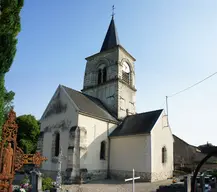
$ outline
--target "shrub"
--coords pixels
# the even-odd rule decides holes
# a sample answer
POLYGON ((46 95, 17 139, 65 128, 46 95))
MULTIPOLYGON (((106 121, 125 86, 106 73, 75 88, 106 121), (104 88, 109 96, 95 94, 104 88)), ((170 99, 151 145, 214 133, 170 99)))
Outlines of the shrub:
POLYGON ((53 187, 53 180, 49 177, 43 177, 42 180, 42 187, 43 191, 47 190, 51 190, 53 187))
POLYGON ((217 172, 215 171, 214 171, 210 174, 214 177, 217 178, 217 172))

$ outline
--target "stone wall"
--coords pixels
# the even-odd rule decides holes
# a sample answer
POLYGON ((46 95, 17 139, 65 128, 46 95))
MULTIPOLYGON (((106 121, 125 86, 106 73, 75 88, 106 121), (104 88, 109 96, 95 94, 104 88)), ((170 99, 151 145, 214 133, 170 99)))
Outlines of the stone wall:
MULTIPOLYGON (((106 179, 107 177, 107 170, 93 170, 89 171, 85 170, 80 170, 81 180, 85 183, 89 181, 100 180, 106 179)), ((62 177, 63 183, 68 184, 72 182, 70 176, 72 172, 72 170, 68 171, 62 172, 62 177)), ((42 170, 40 171, 46 176, 50 177, 54 180, 56 180, 57 172, 58 171, 42 170)))
POLYGON ((81 171, 81 176, 84 181, 88 181, 99 180, 106 179, 107 177, 107 170, 90 170, 92 171, 82 172, 81 171))
POLYGON ((184 186, 184 184, 173 184, 175 185, 165 186, 161 186, 155 191, 158 192, 172 192, 176 191, 181 192, 185 192, 186 190, 184 186))
MULTIPOLYGON (((152 173, 146 172, 137 172, 136 170, 135 175, 135 177, 139 177, 140 175, 140 182, 153 182, 158 181, 165 180, 172 177, 173 175, 173 173, 171 172, 152 173)), ((112 179, 123 180, 127 178, 132 178, 132 171, 127 171, 115 170, 111 170, 110 173, 110 175, 112 179)))
POLYGON ((171 172, 164 172, 154 173, 156 172, 151 173, 151 182, 159 181, 169 179, 167 178, 172 178, 173 176, 173 171, 169 171, 171 172))

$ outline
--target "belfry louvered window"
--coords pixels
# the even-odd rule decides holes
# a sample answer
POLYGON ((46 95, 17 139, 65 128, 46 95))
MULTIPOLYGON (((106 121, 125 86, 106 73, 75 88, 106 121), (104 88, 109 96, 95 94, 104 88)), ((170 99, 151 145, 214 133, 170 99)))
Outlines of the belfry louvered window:
POLYGON ((100 68, 98 71, 98 84, 101 84, 102 77, 102 73, 100 68))
POLYGON ((127 62, 123 62, 122 73, 122 79, 125 83, 130 84, 131 82, 131 80, 130 73, 131 75, 130 71, 131 73, 129 65, 127 62))
POLYGON ((128 84, 130 84, 130 73, 125 73, 127 72, 122 71, 122 80, 128 84))
POLYGON ((99 69, 98 72, 98 84, 99 84, 103 83, 107 81, 107 71, 105 66, 103 69, 99 69))
POLYGON ((103 68, 102 72, 103 70, 103 83, 106 82, 107 78, 107 73, 106 68, 103 68))

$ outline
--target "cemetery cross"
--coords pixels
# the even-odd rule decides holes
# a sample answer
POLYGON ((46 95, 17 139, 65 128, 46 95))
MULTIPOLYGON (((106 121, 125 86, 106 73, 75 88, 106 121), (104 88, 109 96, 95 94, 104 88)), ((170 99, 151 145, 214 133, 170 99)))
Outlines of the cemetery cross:
POLYGON ((62 180, 61 171, 62 160, 66 158, 66 156, 64 156, 62 151, 62 147, 60 147, 60 151, 58 157, 58 171, 56 179, 56 187, 57 189, 61 189, 62 180))
POLYGON ((132 186, 132 192, 135 192, 135 180, 140 179, 140 177, 135 177, 135 171, 133 168, 133 177, 128 179, 125 179, 125 182, 129 181, 133 181, 132 186))

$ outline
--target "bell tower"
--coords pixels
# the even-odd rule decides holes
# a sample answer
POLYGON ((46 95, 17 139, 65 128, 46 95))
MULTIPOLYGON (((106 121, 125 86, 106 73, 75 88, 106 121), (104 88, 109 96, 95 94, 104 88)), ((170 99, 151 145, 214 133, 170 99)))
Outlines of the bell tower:
POLYGON ((135 114, 136 110, 135 101, 136 103, 135 73, 134 64, 135 60, 120 44, 114 20, 114 15, 112 15, 112 18, 104 40, 101 49, 99 53, 93 55, 86 58, 87 61, 86 64, 83 87, 82 91, 83 93, 99 99, 107 108, 109 111, 119 119, 122 119, 128 115, 135 114))

